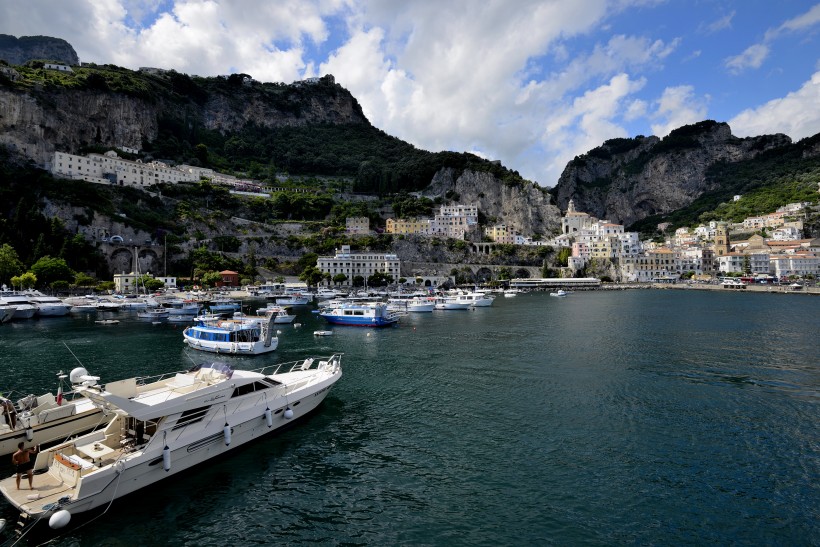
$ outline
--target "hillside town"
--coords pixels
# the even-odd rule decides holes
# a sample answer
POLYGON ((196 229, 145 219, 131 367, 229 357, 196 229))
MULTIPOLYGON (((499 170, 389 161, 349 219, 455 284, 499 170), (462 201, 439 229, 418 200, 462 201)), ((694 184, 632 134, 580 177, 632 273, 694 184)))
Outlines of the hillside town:
MULTIPOLYGON (((534 237, 525 228, 499 223, 483 227, 479 223, 479 208, 473 204, 440 205, 432 218, 386 218, 384 232, 393 235, 451 239, 500 245, 548 246, 554 249, 572 249, 566 265, 558 271, 563 278, 582 277, 587 270, 606 271, 613 281, 624 283, 673 283, 682 278, 704 280, 722 276, 739 276, 765 283, 793 278, 816 278, 820 273, 820 239, 802 239, 803 221, 812 204, 808 202, 790 203, 767 214, 749 217, 738 223, 711 221, 693 228, 680 227, 662 241, 641 241, 638 232, 625 231, 624 225, 600 219, 576 209, 571 199, 561 221, 560 233, 548 238, 534 237)), ((157 183, 195 182, 204 179, 229 188, 232 193, 269 197, 261 182, 218 173, 213 170, 189 165, 172 166, 160 161, 145 162, 121 158, 115 150, 102 154, 76 155, 57 151, 50 167, 54 176, 97 183, 146 189, 157 183)), ((319 257, 317 267, 344 285, 351 285, 355 276, 367 277, 379 272, 395 280, 402 276, 415 278, 414 273, 402 271, 400 258, 394 254, 365 253, 361 258, 348 247, 336 251, 336 255, 319 257)), ((367 217, 347 217, 346 233, 352 237, 374 233, 367 217)), ((118 289, 136 281, 136 273, 116 275, 118 289)), ((137 156, 139 150, 121 145, 120 151, 137 156)), ((658 230, 665 231, 669 225, 659 225, 658 230)), ((175 284, 169 277, 165 283, 175 284)))

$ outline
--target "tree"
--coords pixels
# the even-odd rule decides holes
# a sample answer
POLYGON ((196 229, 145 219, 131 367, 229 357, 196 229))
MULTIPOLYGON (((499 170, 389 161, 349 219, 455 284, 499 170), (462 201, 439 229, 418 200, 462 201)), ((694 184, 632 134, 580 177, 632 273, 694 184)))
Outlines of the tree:
POLYGON ((165 286, 164 282, 158 279, 152 278, 148 278, 150 279, 145 280, 144 287, 145 285, 146 290, 153 292, 162 288, 165 286))
POLYGON ((78 287, 93 287, 98 284, 98 280, 82 272, 78 272, 75 276, 74 281, 74 285, 78 287))
POLYGON ((353 277, 352 281, 352 285, 355 287, 362 287, 364 284, 364 277, 360 275, 357 275, 353 277))
POLYGON ((299 279, 304 282, 309 286, 314 286, 319 284, 324 278, 324 274, 315 266, 307 266, 299 276, 299 279))
POLYGON ((332 279, 335 284, 339 285, 343 283, 348 279, 346 275, 342 273, 341 273, 334 275, 332 279))
POLYGON ((67 291, 70 286, 68 282, 64 280, 59 280, 52 282, 49 286, 52 290, 57 292, 62 291, 67 291))
POLYGON ((571 249, 566 247, 562 247, 559 251, 556 257, 556 262, 560 265, 566 267, 568 264, 568 259, 572 254, 571 249))
POLYGON ((210 286, 215 286, 222 278, 219 272, 215 271, 207 271, 200 276, 200 280, 203 285, 210 286))
POLYGON ((24 270, 23 265, 19 258, 15 249, 10 244, 3 244, 0 248, 0 284, 10 281, 11 278, 20 274, 24 270))
POLYGON ((28 289, 34 287, 37 283, 38 280, 36 275, 32 272, 27 272, 19 276, 12 277, 11 280, 12 286, 17 287, 24 289, 28 289))
POLYGON ((74 281, 75 275, 64 259, 60 258, 54 258, 50 256, 44 256, 31 266, 31 271, 36 275, 39 282, 48 286, 55 281, 63 280, 70 283, 74 281))

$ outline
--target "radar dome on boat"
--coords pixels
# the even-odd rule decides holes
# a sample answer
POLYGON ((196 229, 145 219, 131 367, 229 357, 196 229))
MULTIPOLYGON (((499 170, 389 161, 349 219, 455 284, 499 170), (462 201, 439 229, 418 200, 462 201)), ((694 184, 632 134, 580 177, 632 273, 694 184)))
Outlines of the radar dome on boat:
POLYGON ((70 522, 71 516, 70 512, 64 509, 54 513, 49 519, 49 527, 53 529, 59 529, 64 527, 70 522))
POLYGON ((81 377, 89 375, 86 369, 82 367, 78 367, 73 369, 72 369, 69 375, 69 378, 72 384, 82 383, 81 377))

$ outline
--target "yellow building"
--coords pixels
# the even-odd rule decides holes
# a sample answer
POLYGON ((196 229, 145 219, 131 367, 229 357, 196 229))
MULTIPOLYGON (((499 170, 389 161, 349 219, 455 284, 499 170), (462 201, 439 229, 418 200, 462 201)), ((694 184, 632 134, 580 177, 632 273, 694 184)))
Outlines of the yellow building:
POLYGON ((386 232, 392 234, 400 234, 404 235, 413 234, 429 234, 430 226, 430 219, 386 219, 386 232))

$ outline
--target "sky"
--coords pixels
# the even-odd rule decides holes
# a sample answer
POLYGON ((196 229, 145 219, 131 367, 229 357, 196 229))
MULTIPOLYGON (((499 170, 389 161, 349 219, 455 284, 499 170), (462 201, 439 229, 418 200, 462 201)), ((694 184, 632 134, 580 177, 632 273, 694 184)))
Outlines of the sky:
POLYGON ((612 138, 646 135, 666 136, 675 127, 708 119, 729 123, 736 137, 785 132, 795 141, 820 132, 820 2, 796 0, 149 0, 0 0, 0 33, 18 36, 44 35, 62 38, 72 44, 82 62, 107 63, 134 69, 144 66, 172 69, 192 75, 211 76, 242 72, 261 82, 286 82, 330 74, 355 96, 373 126, 425 150, 467 152, 498 161, 544 187, 554 186, 568 161, 612 138))

